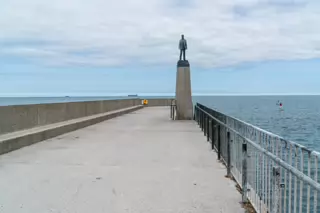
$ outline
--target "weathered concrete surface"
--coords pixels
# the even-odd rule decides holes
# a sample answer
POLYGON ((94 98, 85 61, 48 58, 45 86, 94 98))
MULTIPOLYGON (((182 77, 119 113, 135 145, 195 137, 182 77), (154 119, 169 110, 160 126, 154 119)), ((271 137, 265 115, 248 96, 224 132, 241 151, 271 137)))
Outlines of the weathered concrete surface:
POLYGON ((134 106, 141 105, 141 99, 124 99, 122 100, 107 100, 95 101, 75 102, 61 103, 39 104, 26 105, 8 106, 0 106, 0 134, 8 133, 36 127, 65 121, 111 111, 130 107, 134 106))
POLYGON ((79 129, 101 122, 105 120, 113 118, 142 108, 144 106, 140 105, 112 111, 79 118, 70 120, 37 127, 25 130, 18 131, 11 133, 0 135, 0 155, 6 153, 19 149, 25 146, 31 145, 38 142, 55 137, 59 135, 79 129))
POLYGON ((56 212, 65 213, 185 213, 205 213, 220 212, 233 213, 244 212, 238 203, 242 196, 236 191, 234 182, 224 178, 226 171, 224 167, 216 161, 216 154, 212 152, 203 134, 193 121, 170 121, 169 116, 169 107, 156 108, 146 108, 79 130, 0 156, 0 212, 28 213, 32 212, 39 213, 56 212))
POLYGON ((176 84, 176 98, 177 114, 176 119, 179 120, 191 120, 193 117, 193 106, 192 101, 191 84, 190 71, 190 67, 179 67, 178 65, 177 69, 176 84))

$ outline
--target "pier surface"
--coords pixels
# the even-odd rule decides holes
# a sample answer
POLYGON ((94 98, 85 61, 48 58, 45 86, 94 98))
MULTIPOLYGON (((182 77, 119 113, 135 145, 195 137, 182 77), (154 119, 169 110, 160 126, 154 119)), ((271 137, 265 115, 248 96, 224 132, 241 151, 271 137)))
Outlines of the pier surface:
POLYGON ((0 156, 0 212, 29 213, 86 213, 90 212, 99 213, 209 213, 216 212, 235 213, 246 212, 240 207, 241 195, 236 190, 234 182, 225 178, 226 170, 224 166, 216 160, 217 156, 211 149, 200 129, 194 121, 173 121, 169 119, 170 107, 149 107, 72 132, 5 154, 0 156))

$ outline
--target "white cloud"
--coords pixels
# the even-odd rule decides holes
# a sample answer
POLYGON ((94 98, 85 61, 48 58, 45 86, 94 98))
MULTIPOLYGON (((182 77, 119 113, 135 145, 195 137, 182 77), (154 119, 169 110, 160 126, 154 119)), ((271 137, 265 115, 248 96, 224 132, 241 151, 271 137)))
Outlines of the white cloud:
POLYGON ((282 60, 315 58, 320 57, 320 29, 318 25, 320 18, 320 4, 313 0, 185 0, 120 0, 116 1, 106 0, 57 0, 53 1, 33 0, 12 0, 1 2, 0 15, 0 47, 0 56, 6 55, 27 57, 40 63, 62 65, 85 64, 93 66, 109 66, 126 65, 134 63, 172 65, 176 63, 178 55, 178 42, 181 32, 185 34, 188 41, 189 50, 186 55, 193 66, 207 67, 226 66, 243 62, 270 60, 282 60))

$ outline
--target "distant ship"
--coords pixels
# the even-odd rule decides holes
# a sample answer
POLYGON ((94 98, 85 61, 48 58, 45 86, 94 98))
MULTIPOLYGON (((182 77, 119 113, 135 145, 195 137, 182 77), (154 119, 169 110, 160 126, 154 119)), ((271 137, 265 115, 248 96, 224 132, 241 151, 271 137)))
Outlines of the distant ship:
POLYGON ((138 97, 138 95, 136 94, 134 95, 128 95, 128 97, 138 97))

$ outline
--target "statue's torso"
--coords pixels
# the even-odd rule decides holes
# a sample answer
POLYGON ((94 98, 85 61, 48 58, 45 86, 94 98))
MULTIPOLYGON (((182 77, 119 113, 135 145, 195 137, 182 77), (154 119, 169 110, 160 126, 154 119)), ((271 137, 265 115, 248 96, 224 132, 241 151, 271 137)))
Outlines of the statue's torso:
POLYGON ((186 40, 185 39, 181 39, 179 43, 179 49, 182 50, 188 49, 187 48, 186 40))

